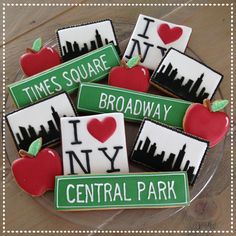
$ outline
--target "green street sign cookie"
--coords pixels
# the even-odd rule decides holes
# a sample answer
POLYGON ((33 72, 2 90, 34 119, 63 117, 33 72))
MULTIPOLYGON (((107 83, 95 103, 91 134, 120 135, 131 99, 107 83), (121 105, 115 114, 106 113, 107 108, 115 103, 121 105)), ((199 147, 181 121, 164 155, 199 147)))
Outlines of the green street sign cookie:
POLYGON ((142 173, 122 174, 96 175, 77 175, 57 176, 54 193, 55 207, 58 210, 81 210, 96 209, 129 208, 143 208, 166 207, 176 207, 189 205, 190 202, 189 197, 189 190, 186 172, 179 172, 142 173))
POLYGON ((123 89, 118 88, 106 85, 97 84, 91 83, 81 83, 79 90, 77 105, 77 109, 80 111, 86 111, 98 113, 121 112, 123 113, 126 120, 135 121, 142 121, 146 117, 159 122, 173 126, 182 128, 183 118, 187 109, 191 104, 191 103, 183 100, 139 92, 123 89))
POLYGON ((33 76, 9 85, 8 88, 11 95, 15 103, 18 108, 26 106, 51 95, 63 91, 65 91, 69 93, 72 92, 78 88, 80 82, 93 82, 98 81, 102 79, 107 76, 111 68, 120 64, 120 59, 115 48, 112 43, 89 53, 66 62, 40 73, 33 76))

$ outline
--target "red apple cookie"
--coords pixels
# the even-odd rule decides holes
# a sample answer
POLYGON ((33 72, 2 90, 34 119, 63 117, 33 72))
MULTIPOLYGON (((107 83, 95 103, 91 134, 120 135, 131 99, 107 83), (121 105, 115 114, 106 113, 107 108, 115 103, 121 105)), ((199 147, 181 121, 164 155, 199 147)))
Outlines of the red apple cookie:
POLYGON ((37 38, 34 42, 32 49, 26 49, 26 53, 21 56, 20 60, 20 64, 23 71, 27 76, 31 76, 46 70, 60 64, 61 62, 60 57, 57 51, 50 47, 42 47, 42 42, 41 38, 37 38))
POLYGON ((55 176, 62 175, 62 166, 60 157, 54 149, 45 148, 40 151, 41 146, 42 142, 41 137, 32 143, 29 148, 28 152, 21 150, 19 152, 21 158, 16 160, 12 163, 12 171, 16 181, 19 186, 26 192, 33 196, 39 196, 43 195, 46 191, 54 189, 55 180, 55 176))
POLYGON ((146 67, 139 65, 138 64, 140 60, 140 56, 135 56, 128 61, 126 65, 126 63, 122 61, 121 65, 112 68, 109 74, 108 84, 112 86, 123 88, 131 90, 143 92, 147 92, 149 87, 149 82, 150 78, 149 71, 146 67))
POLYGON ((230 124, 230 120, 227 114, 221 111, 229 102, 226 100, 215 101, 211 105, 209 100, 204 100, 204 104, 195 103, 190 106, 186 112, 183 122, 183 128, 185 132, 202 138, 210 142, 210 147, 214 146, 221 141, 227 132, 230 124))

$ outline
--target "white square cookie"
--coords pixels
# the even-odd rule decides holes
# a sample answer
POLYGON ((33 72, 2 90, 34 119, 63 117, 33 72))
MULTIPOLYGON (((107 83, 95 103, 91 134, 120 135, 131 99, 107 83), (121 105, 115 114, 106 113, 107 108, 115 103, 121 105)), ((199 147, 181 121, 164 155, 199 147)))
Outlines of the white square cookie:
POLYGON ((66 118, 61 118, 62 146, 64 175, 73 174, 87 174, 91 173, 95 174, 100 173, 129 173, 127 154, 124 121, 124 115, 121 113, 108 113, 106 114, 66 118))
POLYGON ((142 59, 141 58, 140 64, 152 70, 156 69, 162 58, 164 56, 168 49, 172 47, 179 50, 179 51, 184 52, 187 46, 192 30, 191 28, 182 25, 178 25, 168 22, 151 17, 140 14, 129 42, 123 57, 123 59, 127 61, 132 57, 136 55, 141 55, 142 59))

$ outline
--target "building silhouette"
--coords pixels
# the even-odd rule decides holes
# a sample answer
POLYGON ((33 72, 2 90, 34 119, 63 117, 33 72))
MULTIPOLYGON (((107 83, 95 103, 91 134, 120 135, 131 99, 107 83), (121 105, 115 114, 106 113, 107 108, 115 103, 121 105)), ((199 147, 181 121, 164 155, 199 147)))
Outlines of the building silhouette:
POLYGON ((70 60, 74 58, 82 55, 94 50, 108 44, 109 43, 113 43, 117 50, 119 51, 118 47, 116 46, 112 40, 110 41, 106 38, 104 39, 104 43, 101 36, 96 28, 95 33, 95 39, 91 41, 90 40, 90 45, 87 45, 87 43, 84 43, 83 46, 79 45, 76 41, 72 42, 66 41, 66 45, 62 47, 62 58, 64 62, 70 60))
POLYGON ((173 67, 171 63, 169 63, 167 67, 163 64, 161 68, 151 80, 156 84, 157 84, 184 99, 187 100, 194 102, 198 102, 202 103, 205 98, 208 98, 209 94, 207 92, 205 87, 200 88, 203 80, 204 74, 203 72, 200 77, 194 82, 194 81, 190 79, 186 81, 184 77, 176 78, 178 72, 177 68, 173 69, 173 67))
POLYGON ((32 142, 36 139, 40 137, 42 137, 43 143, 44 144, 48 143, 56 139, 60 138, 60 117, 58 113, 55 110, 53 106, 51 106, 52 116, 52 120, 47 121, 47 128, 42 125, 40 125, 40 129, 36 132, 35 128, 30 125, 27 126, 29 127, 18 126, 20 132, 15 134, 18 141, 18 145, 20 149, 28 150, 28 148, 32 142))
POLYGON ((133 151, 132 157, 131 157, 133 161, 138 161, 136 162, 141 163, 150 168, 155 170, 156 171, 186 171, 188 175, 189 183, 192 185, 196 177, 194 174, 195 167, 194 166, 190 166, 190 162, 188 159, 186 162, 184 168, 181 168, 185 154, 186 144, 184 144, 181 150, 177 154, 173 153, 170 153, 169 157, 165 160, 164 159, 165 155, 165 151, 160 151, 162 152, 155 155, 155 153, 157 149, 156 143, 151 143, 150 139, 147 137, 144 142, 144 144, 142 140, 139 141, 137 149, 133 151), (141 148, 142 146, 143 144, 143 148, 141 148))

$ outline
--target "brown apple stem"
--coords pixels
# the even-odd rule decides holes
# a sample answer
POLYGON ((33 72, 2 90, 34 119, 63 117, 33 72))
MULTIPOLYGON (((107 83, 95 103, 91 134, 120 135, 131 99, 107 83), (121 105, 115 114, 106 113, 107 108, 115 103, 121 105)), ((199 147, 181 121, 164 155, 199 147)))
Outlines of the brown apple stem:
POLYGON ((209 99, 204 99, 203 102, 204 107, 205 107, 210 111, 212 111, 211 107, 211 103, 209 99))
POLYGON ((38 52, 30 48, 26 48, 26 52, 31 53, 36 53, 38 52))
POLYGON ((123 67, 127 68, 127 65, 125 60, 123 58, 120 62, 120 65, 123 67))
POLYGON ((34 156, 31 155, 26 151, 22 149, 20 149, 19 152, 20 157, 26 156, 29 157, 33 158, 34 156))

